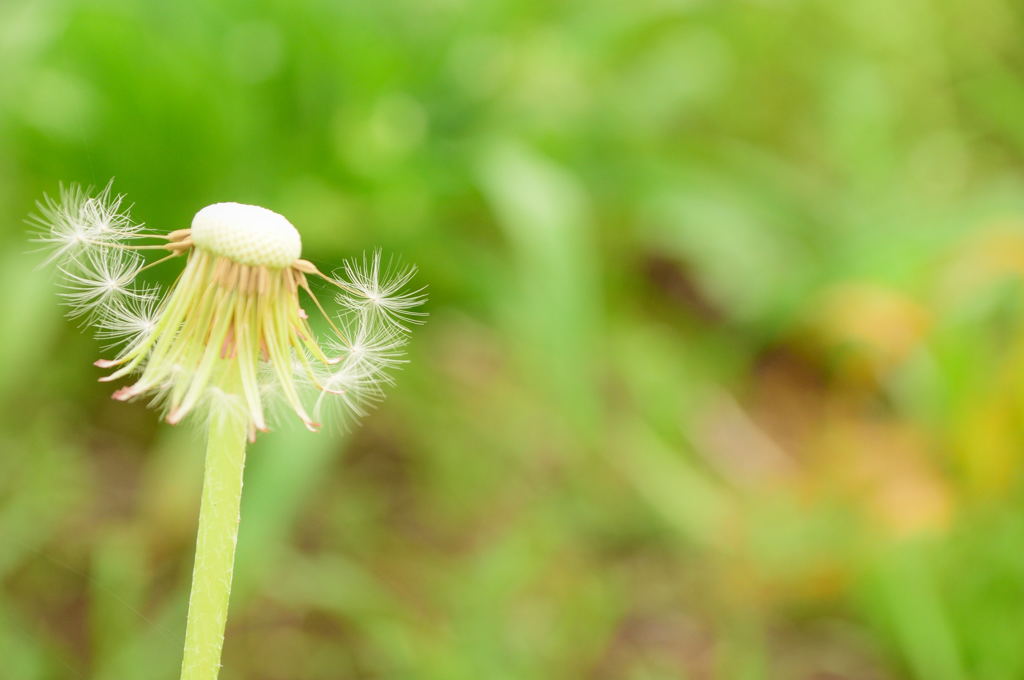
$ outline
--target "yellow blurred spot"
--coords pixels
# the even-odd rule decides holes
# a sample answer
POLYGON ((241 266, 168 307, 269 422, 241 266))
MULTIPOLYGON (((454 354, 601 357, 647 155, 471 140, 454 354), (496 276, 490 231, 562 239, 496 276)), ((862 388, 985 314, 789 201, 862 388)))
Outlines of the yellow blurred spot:
POLYGON ((902 292, 866 283, 847 283, 839 286, 825 293, 812 324, 812 331, 826 352, 836 352, 840 355, 837 367, 841 376, 856 382, 872 382, 883 377, 904 360, 919 347, 930 325, 930 315, 923 306, 902 292))

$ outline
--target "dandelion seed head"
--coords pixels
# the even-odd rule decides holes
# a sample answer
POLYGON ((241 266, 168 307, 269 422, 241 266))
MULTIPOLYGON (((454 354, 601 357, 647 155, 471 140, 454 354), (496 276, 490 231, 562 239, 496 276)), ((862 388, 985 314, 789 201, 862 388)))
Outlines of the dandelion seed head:
POLYGON ((190 227, 161 235, 143 231, 121 207, 123 199, 108 186, 94 196, 74 186, 61 189, 59 201, 44 197, 34 221, 38 240, 49 247, 61 277, 61 295, 75 317, 83 317, 118 354, 95 364, 113 371, 101 381, 135 380, 112 394, 119 401, 146 399, 174 425, 195 412, 208 419, 226 417, 245 420, 251 436, 265 429, 276 411, 294 413, 311 431, 319 428, 322 414, 333 411, 358 417, 383 397, 383 386, 391 382, 389 371, 402 365, 409 324, 423 321, 415 307, 424 301, 423 291, 405 292, 415 268, 382 265, 380 253, 344 264, 341 276, 327 276, 309 261, 301 259, 301 237, 285 217, 263 207, 233 203, 216 203, 197 211, 190 227), (136 281, 145 269, 185 255, 182 273, 166 292, 136 281), (330 315, 312 290, 310 278, 326 282, 338 291, 339 314, 330 315), (306 309, 322 315, 329 331, 324 338, 315 334, 306 309), (162 242, 154 245, 136 245, 135 238, 154 238, 162 242), (165 250, 160 259, 148 262, 142 254, 165 250))

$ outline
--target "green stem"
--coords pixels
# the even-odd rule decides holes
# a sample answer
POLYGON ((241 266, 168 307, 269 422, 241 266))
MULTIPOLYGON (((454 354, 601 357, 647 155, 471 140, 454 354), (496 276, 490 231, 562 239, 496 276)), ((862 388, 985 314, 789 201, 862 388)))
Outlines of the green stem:
POLYGON ((187 621, 181 680, 217 680, 227 616, 239 522, 246 440, 246 425, 236 419, 214 417, 209 429, 196 551, 187 621))

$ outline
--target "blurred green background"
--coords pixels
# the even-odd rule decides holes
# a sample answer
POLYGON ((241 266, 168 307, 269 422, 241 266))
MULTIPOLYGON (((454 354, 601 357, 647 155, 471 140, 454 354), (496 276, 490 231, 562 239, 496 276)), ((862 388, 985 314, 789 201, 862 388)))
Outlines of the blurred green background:
POLYGON ((305 254, 324 268, 378 246, 420 266, 431 312, 387 401, 350 433, 311 435, 289 426, 261 438, 249 455, 237 577, 222 673, 223 680, 474 679, 994 680, 1024 677, 1024 50, 1024 9, 1008 0, 520 0, 236 1, 2 0, 0 21, 0 679, 160 680, 177 678, 201 476, 202 435, 162 424, 144 406, 113 403, 91 364, 99 344, 66 320, 22 223, 36 199, 63 180, 103 186, 112 175, 143 221, 162 230, 186 226, 199 206, 226 199, 266 205, 288 216, 304 235, 305 254))

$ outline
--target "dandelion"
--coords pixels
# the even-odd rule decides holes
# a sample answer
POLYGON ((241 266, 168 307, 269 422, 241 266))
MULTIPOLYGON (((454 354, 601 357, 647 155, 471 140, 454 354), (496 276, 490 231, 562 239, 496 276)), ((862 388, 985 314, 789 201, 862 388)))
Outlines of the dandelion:
POLYGON ((406 291, 416 269, 383 262, 379 252, 346 263, 330 275, 301 257, 301 235, 285 217, 264 207, 222 202, 199 209, 188 228, 162 233, 151 231, 133 220, 110 184, 95 194, 76 186, 62 187, 58 199, 45 197, 30 220, 37 241, 61 274, 61 298, 69 307, 68 315, 92 326, 114 355, 94 363, 109 372, 101 382, 128 381, 111 395, 118 401, 145 399, 161 410, 166 421, 174 425, 198 413, 208 432, 206 463, 182 673, 183 680, 213 680, 218 675, 237 534, 245 445, 268 427, 268 411, 279 403, 313 432, 330 411, 358 416, 383 396, 383 386, 391 382, 389 371, 401 365, 411 325, 422 321, 423 290, 406 291), (186 261, 176 281, 166 290, 137 282, 139 275, 151 268, 182 257, 186 261), (331 315, 314 292, 314 283, 333 289, 338 311, 331 315), (328 338, 318 337, 311 319, 320 317, 328 338), (156 251, 164 256, 147 261, 145 254, 156 251))

